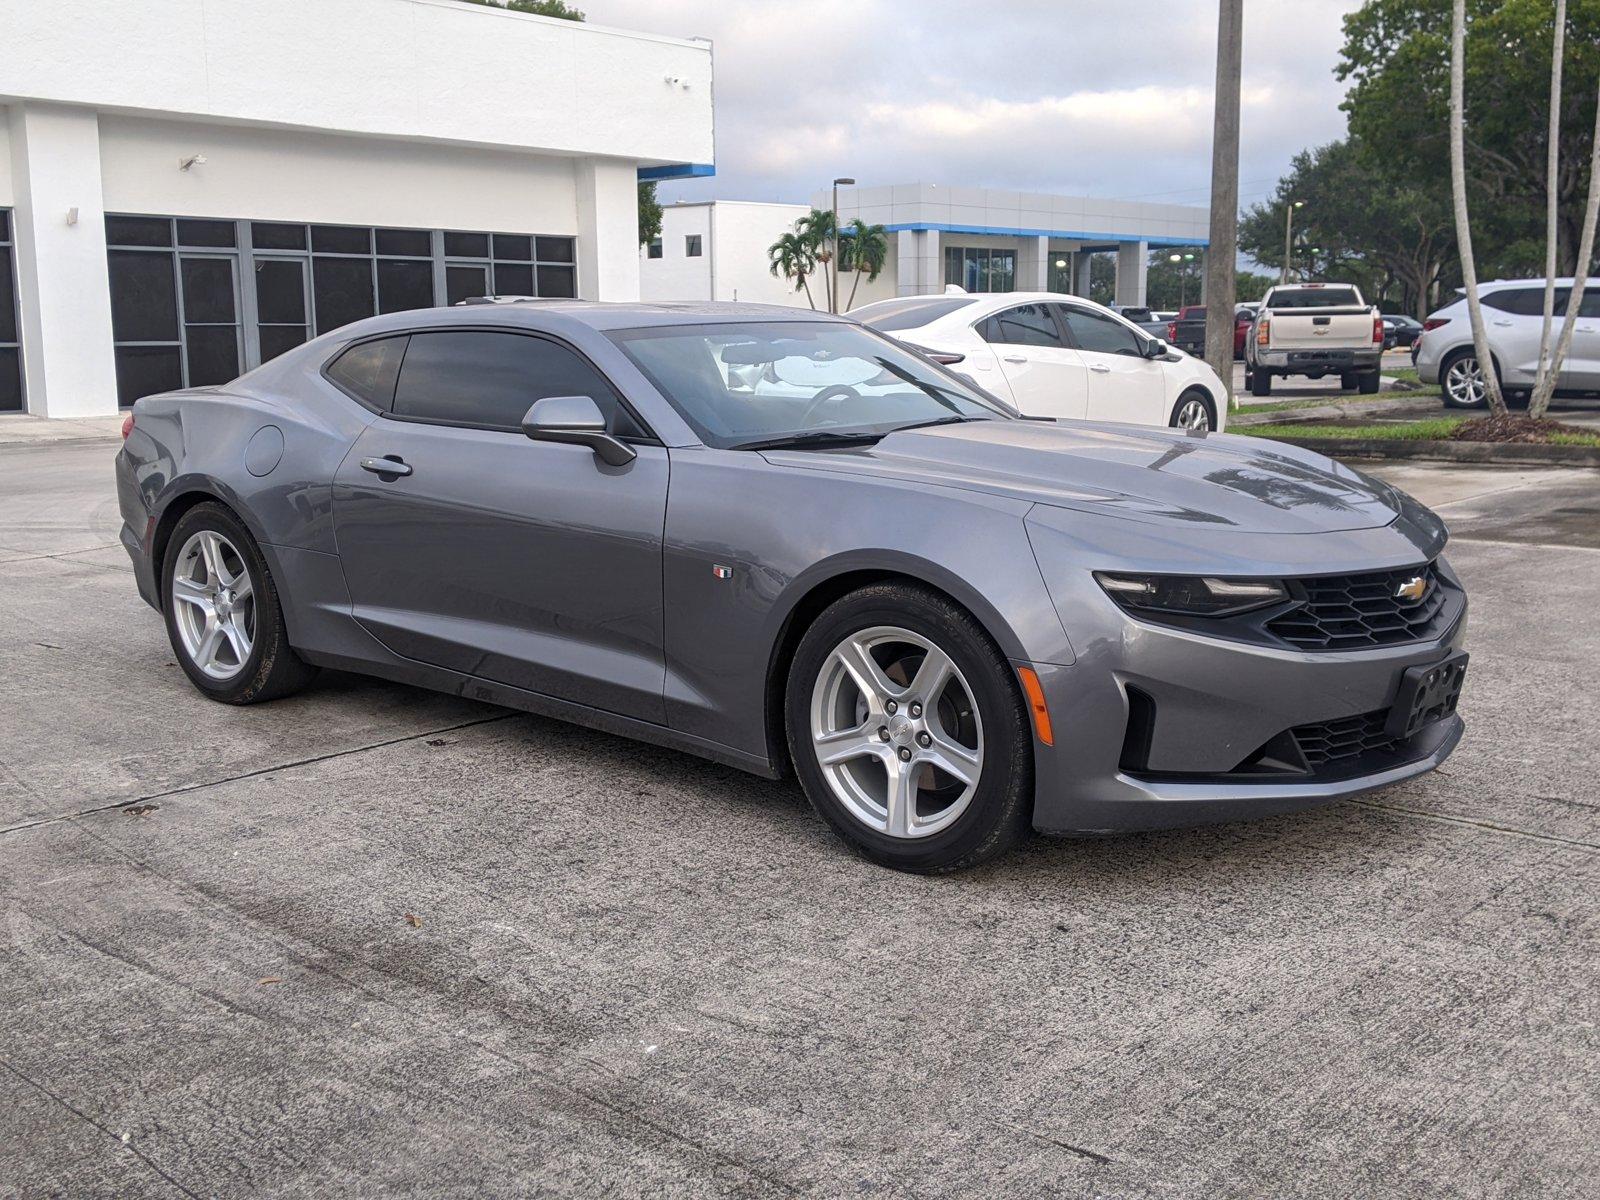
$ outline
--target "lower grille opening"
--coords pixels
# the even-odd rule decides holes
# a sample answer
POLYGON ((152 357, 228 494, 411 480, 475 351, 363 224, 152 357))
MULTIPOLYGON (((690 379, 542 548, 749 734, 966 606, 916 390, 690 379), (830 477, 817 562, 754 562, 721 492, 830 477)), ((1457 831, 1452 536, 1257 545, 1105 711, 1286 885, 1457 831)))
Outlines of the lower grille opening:
POLYGON ((1386 708, 1355 716, 1294 727, 1290 732, 1310 771, 1315 772, 1332 767, 1337 767, 1373 754, 1395 753, 1404 743, 1385 732, 1390 709, 1386 708))
POLYGON ((1122 770, 1136 773, 1146 770, 1149 760, 1149 754, 1154 732, 1155 706, 1153 699, 1145 691, 1128 684, 1125 689, 1128 706, 1128 720, 1119 765, 1122 770))

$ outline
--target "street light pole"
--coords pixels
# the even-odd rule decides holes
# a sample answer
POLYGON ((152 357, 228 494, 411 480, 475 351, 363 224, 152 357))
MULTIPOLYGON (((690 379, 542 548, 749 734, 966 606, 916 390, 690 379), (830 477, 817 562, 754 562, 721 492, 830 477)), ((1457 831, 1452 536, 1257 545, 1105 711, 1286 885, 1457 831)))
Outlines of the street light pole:
POLYGON ((1286 216, 1285 250, 1280 283, 1285 285, 1289 282, 1292 248, 1292 222, 1294 211, 1304 206, 1304 201, 1296 200, 1287 205, 1286 216))
POLYGON ((856 181, 852 178, 839 177, 832 180, 832 201, 833 243, 830 267, 831 280, 830 289, 830 312, 838 314, 838 269, 839 247, 838 190, 840 185, 853 186, 856 181))

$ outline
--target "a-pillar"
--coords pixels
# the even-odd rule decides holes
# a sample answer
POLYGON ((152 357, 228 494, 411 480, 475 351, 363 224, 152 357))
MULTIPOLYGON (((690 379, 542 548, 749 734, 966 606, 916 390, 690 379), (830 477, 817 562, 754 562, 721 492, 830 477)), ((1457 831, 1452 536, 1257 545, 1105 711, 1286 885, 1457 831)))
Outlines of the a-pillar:
POLYGON ((118 408, 102 191, 98 118, 95 110, 61 105, 12 103, 8 109, 10 156, 15 196, 13 220, 25 396, 29 412, 51 418, 115 414, 118 408))
POLYGON ((1144 307, 1147 293, 1148 243, 1144 241, 1118 242, 1114 294, 1118 305, 1144 307))
POLYGON ((584 300, 617 301, 637 301, 640 296, 640 256, 638 252, 637 167, 626 161, 589 158, 575 162, 578 237, 577 242, 577 295, 584 300))

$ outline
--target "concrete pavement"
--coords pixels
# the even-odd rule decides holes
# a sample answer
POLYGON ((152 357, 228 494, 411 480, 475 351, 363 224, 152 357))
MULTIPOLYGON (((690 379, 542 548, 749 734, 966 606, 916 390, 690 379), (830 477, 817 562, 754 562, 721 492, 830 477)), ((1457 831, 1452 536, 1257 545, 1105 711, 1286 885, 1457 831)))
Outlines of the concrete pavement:
POLYGON ((139 602, 119 546, 108 443, 0 448, 0 894, 3 899, 0 1194, 142 1195, 408 1193, 621 1195, 1571 1195, 1600 1174, 1597 765, 1600 558, 1593 533, 1600 473, 1405 466, 1380 469, 1451 520, 1453 560, 1473 592, 1466 739, 1444 770, 1373 797, 1296 818, 1102 841, 1040 841, 978 872, 943 880, 898 876, 849 857, 810 814, 797 790, 666 751, 430 693, 331 674, 304 696, 247 710, 226 709, 198 697, 173 663, 159 618, 139 602))

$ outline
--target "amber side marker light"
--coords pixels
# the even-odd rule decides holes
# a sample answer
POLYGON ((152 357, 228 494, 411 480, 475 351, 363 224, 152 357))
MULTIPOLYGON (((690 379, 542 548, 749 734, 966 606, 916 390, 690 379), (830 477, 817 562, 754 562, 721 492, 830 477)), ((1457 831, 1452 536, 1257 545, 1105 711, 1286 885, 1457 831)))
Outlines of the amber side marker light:
POLYGON ((1042 687, 1034 669, 1023 666, 1017 668, 1031 712, 1036 735, 1043 744, 1053 747, 1053 730, 1042 687))

